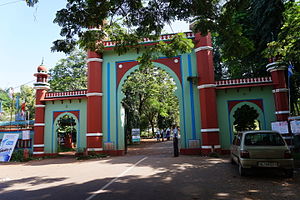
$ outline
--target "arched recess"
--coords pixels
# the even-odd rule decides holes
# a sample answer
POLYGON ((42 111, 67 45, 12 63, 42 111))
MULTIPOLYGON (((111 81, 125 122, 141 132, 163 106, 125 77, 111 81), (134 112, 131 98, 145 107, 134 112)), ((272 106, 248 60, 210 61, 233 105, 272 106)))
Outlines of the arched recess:
MULTIPOLYGON (((121 118, 124 116, 124 111, 121 105, 121 101, 125 96, 122 91, 122 86, 123 88, 124 83, 130 75, 131 74, 135 72, 140 66, 139 65, 135 65, 135 66, 128 70, 121 79, 119 84, 117 88, 117 95, 116 93, 117 103, 116 108, 117 114, 116 112, 117 120, 117 128, 116 132, 117 136, 116 142, 117 140, 116 149, 120 149, 124 147, 124 139, 123 141, 124 135, 124 119, 121 118)), ((173 79, 175 83, 177 88, 174 95, 178 98, 179 104, 180 121, 181 133, 180 131, 181 137, 181 144, 180 144, 182 148, 186 148, 186 134, 184 130, 185 130, 185 116, 184 101, 183 94, 184 94, 181 82, 175 72, 165 65, 155 62, 153 62, 154 66, 159 68, 167 72, 173 79)))
POLYGON ((76 124, 75 126, 76 132, 76 136, 77 146, 76 151, 78 152, 81 146, 80 145, 80 124, 79 120, 77 116, 70 112, 62 112, 54 118, 52 126, 51 149, 51 153, 57 153, 57 129, 60 127, 57 124, 58 120, 62 117, 66 115, 73 118, 74 119, 76 124))
POLYGON ((242 101, 233 106, 231 110, 229 110, 229 123, 230 139, 229 143, 231 144, 233 139, 234 132, 233 131, 233 126, 234 120, 235 120, 233 116, 236 110, 242 106, 245 105, 249 105, 249 106, 254 108, 258 113, 259 115, 257 119, 258 120, 260 121, 260 129, 266 129, 266 125, 265 114, 263 108, 262 108, 258 105, 252 102, 245 100, 246 101, 242 101))

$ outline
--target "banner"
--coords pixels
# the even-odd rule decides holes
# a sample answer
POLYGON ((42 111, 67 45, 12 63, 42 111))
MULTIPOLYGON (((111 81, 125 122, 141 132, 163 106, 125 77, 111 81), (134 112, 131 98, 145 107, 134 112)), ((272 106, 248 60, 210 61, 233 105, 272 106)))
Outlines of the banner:
POLYGON ((30 138, 30 130, 24 130, 26 131, 22 131, 22 140, 29 140, 30 138))
POLYGON ((289 133, 288 128, 288 122, 286 121, 280 121, 278 122, 272 122, 271 124, 272 130, 276 131, 282 134, 286 134, 289 133))
POLYGON ((140 129, 132 129, 132 142, 140 142, 140 129))
POLYGON ((296 120, 292 120, 294 121, 290 121, 291 129, 292 133, 296 135, 300 135, 300 121, 296 120))
POLYGON ((16 144, 18 140, 19 134, 4 134, 4 135, 1 142, 0 147, 0 161, 5 162, 9 162, 10 159, 14 150, 16 144))

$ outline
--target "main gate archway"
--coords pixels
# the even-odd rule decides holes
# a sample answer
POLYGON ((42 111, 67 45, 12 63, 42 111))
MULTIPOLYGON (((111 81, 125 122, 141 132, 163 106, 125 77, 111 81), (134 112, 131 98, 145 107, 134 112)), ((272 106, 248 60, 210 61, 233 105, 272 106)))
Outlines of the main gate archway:
MULTIPOLYGON (((154 67, 160 68, 168 73, 170 77, 172 77, 174 81, 177 88, 174 94, 177 98, 179 102, 179 106, 180 122, 179 126, 181 127, 181 140, 180 146, 185 147, 187 142, 186 139, 186 134, 185 130, 186 130, 185 116, 184 101, 184 97, 183 95, 184 93, 182 85, 182 81, 179 79, 183 77, 178 77, 178 74, 169 67, 163 64, 157 62, 153 62, 154 67)), ((124 133, 125 135, 124 128, 124 112, 121 104, 122 100, 125 96, 123 92, 122 91, 122 87, 124 83, 130 75, 140 67, 139 65, 135 65, 130 68, 123 76, 120 80, 120 82, 117 87, 117 121, 118 119, 117 127, 117 131, 118 137, 124 138, 124 133)), ((119 144, 115 144, 118 146, 119 148, 119 144)), ((171 61, 174 59, 170 59, 171 61)), ((122 147, 123 143, 121 146, 122 147)))

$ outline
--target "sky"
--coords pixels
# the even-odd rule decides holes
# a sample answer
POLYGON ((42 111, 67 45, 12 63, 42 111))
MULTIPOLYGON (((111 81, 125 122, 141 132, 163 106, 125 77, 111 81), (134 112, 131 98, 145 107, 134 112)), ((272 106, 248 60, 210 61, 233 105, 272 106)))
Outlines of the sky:
MULTIPOLYGON (((59 60, 66 57, 64 53, 56 52, 51 52, 50 48, 51 48, 53 41, 63 38, 59 35, 60 31, 60 27, 56 24, 53 23, 54 18, 57 11, 65 7, 66 3, 66 0, 42 0, 33 8, 27 6, 24 1, 8 0, 0 0, 0 88, 3 89, 13 87, 15 91, 18 91, 21 85, 26 84, 32 86, 35 79, 33 75, 36 71, 37 67, 41 64, 44 58, 43 64, 49 69, 55 66, 59 60)), ((168 24, 165 29, 169 33, 173 32, 188 31, 188 23, 176 22, 171 25, 172 30, 168 24)))

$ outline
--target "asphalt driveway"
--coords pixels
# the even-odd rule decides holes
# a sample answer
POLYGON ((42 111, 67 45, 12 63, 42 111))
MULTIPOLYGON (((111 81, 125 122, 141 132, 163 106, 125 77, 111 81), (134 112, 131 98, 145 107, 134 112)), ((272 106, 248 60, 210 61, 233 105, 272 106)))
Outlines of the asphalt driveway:
POLYGON ((134 146, 130 148, 128 155, 121 157, 116 157, 79 161, 72 157, 63 157, 38 161, 32 161, 25 163, 6 163, 0 165, 0 200, 38 200, 43 199, 87 200, 130 199, 135 200, 139 199, 146 200, 160 199, 173 200, 194 200, 201 199, 206 200, 222 199, 243 200, 278 199, 299 200, 300 194, 300 178, 299 171, 295 170, 295 178, 287 179, 280 172, 267 170, 254 171, 247 177, 239 177, 237 166, 231 165, 228 158, 213 158, 194 156, 186 156, 172 157, 172 142, 168 142, 153 142, 139 146, 134 146))

